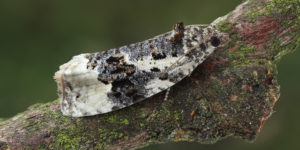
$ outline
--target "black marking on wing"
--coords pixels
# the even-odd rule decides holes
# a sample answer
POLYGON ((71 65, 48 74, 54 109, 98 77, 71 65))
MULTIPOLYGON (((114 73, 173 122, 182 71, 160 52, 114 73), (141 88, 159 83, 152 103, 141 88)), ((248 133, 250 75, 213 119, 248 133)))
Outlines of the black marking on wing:
POLYGON ((125 58, 123 56, 119 57, 116 57, 112 56, 110 57, 105 61, 109 64, 116 64, 120 63, 120 60, 125 58))
POLYGON ((132 75, 136 70, 135 66, 130 64, 127 64, 124 59, 124 56, 110 56, 105 60, 104 64, 100 65, 100 66, 98 69, 99 73, 98 78, 98 80, 105 84, 111 83, 112 82, 116 80, 121 80, 125 78, 129 75, 132 75))
POLYGON ((156 60, 162 59, 166 58, 166 54, 164 52, 162 53, 157 53, 153 52, 152 55, 153 59, 156 60))
POLYGON ((206 47, 204 43, 201 43, 200 46, 201 50, 204 51, 206 50, 206 47))
POLYGON ((212 46, 216 47, 219 46, 220 42, 220 39, 217 37, 216 36, 212 36, 210 41, 212 46))
POLYGON ((160 69, 156 67, 154 67, 150 69, 152 70, 150 71, 155 72, 160 72, 160 69))

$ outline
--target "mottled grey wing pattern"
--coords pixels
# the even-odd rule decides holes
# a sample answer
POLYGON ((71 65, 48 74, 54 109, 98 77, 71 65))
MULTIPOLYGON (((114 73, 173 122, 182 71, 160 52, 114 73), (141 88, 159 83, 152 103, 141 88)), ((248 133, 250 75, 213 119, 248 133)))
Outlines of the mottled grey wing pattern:
POLYGON ((89 54, 83 54, 73 57, 73 59, 60 67, 60 70, 56 73, 55 78, 59 86, 59 90, 61 109, 64 115, 76 117, 93 115, 105 113, 126 107, 143 100, 169 88, 181 80, 188 75, 213 52, 215 48, 219 46, 222 40, 223 34, 218 31, 212 26, 205 28, 195 25, 184 27, 183 23, 179 23, 174 26, 173 31, 160 35, 145 41, 97 53, 89 54))

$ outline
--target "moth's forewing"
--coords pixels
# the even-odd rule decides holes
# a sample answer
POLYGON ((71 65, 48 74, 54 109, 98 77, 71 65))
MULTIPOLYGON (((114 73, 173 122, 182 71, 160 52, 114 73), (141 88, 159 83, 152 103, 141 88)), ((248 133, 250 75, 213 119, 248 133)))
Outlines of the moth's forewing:
POLYGON ((202 28, 200 26, 194 25, 183 27, 183 24, 176 24, 174 30, 145 41, 102 52, 90 54, 82 54, 74 57, 67 63, 61 66, 59 71, 55 73, 55 78, 58 84, 60 103, 62 113, 67 116, 78 117, 95 115, 105 113, 126 107, 143 100, 169 88, 181 80, 188 75, 213 52, 215 48, 219 46, 222 34, 212 27, 202 28))

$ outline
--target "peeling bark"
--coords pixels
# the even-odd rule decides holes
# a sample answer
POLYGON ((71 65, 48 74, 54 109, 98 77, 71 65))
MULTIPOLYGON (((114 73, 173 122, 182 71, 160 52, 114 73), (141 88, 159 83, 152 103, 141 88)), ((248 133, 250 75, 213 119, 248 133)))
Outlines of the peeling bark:
POLYGON ((57 100, 46 104, 37 104, 28 108, 28 110, 10 119, 0 122, 0 149, 81 149, 134 149, 154 143, 164 143, 174 141, 193 141, 203 143, 213 143, 221 139, 231 136, 239 137, 246 140, 253 141, 262 128, 264 123, 272 114, 274 105, 279 98, 279 86, 277 82, 277 75, 276 62, 285 54, 294 50, 300 41, 300 0, 248 0, 241 4, 232 12, 225 16, 224 20, 217 19, 215 22, 218 29, 229 34, 230 39, 226 46, 217 50, 202 64, 195 70, 191 76, 186 78, 178 84, 171 88, 168 100, 163 102, 164 93, 158 94, 149 99, 127 108, 107 114, 81 118, 70 118, 61 115, 57 100))

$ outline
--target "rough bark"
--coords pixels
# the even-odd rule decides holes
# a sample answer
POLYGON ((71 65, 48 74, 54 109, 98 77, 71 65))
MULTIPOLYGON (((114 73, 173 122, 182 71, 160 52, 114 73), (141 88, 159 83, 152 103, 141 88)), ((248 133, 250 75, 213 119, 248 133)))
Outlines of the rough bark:
POLYGON ((230 42, 224 47, 217 50, 202 64, 195 70, 191 76, 186 78, 178 84, 171 88, 169 97, 167 101, 163 101, 164 93, 159 94, 133 106, 114 112, 91 117, 73 118, 62 116, 58 104, 58 100, 45 104, 37 104, 28 108, 28 110, 10 119, 0 123, 0 149, 59 149, 134 149, 154 143, 164 143, 172 141, 194 141, 202 143, 213 143, 221 139, 231 136, 239 137, 246 140, 253 141, 262 128, 263 124, 272 114, 274 105, 279 98, 279 86, 277 82, 277 75, 276 62, 285 54, 294 50, 300 41, 300 0, 248 0, 238 6, 235 10, 224 17, 222 21, 216 20, 218 29, 229 34, 230 42))

